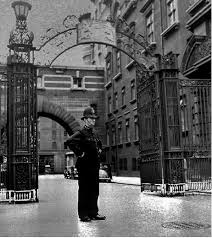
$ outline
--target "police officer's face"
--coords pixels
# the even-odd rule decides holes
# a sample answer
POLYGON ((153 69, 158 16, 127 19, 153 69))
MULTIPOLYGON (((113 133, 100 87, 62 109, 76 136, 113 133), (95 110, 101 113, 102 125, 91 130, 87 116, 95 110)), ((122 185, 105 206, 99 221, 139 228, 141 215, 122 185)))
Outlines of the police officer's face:
POLYGON ((86 126, 91 127, 89 128, 93 128, 95 125, 95 121, 97 121, 93 118, 86 118, 85 121, 86 126))

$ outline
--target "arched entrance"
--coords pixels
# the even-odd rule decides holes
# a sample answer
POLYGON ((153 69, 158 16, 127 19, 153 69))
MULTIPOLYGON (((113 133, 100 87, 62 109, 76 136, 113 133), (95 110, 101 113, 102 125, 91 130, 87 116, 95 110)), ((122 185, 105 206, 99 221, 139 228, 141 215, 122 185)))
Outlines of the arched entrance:
MULTIPOLYGON (((80 125, 78 121, 76 121, 76 120, 70 112, 68 112, 62 107, 49 101, 48 99, 44 97, 39 95, 37 99, 38 100, 37 105, 37 117, 46 117, 56 121, 58 123, 67 131, 69 135, 73 134, 75 132, 80 129, 80 125)), ((6 114, 3 114, 1 117, 1 131, 5 130, 7 122, 6 114)))
POLYGON ((37 99, 37 116, 40 117, 46 117, 51 119, 55 121, 61 125, 66 130, 69 135, 73 134, 75 132, 80 129, 80 125, 78 121, 76 121, 76 120, 70 112, 68 112, 62 107, 51 102, 46 98, 40 95, 39 95, 37 99))

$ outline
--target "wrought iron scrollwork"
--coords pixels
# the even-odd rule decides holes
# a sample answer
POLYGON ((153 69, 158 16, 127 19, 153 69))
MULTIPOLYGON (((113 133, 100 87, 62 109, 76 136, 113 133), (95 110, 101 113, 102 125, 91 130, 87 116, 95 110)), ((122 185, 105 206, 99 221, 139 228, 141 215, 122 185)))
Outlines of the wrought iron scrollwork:
POLYGON ((144 53, 146 55, 148 54, 152 56, 152 52, 148 42, 145 37, 141 34, 140 33, 136 34, 134 32, 134 25, 130 25, 126 20, 122 18, 119 18, 114 22, 111 23, 115 24, 117 35, 117 39, 122 46, 123 48, 130 47, 128 48, 133 48, 134 54, 141 57, 144 53), (131 38, 132 41, 133 39, 133 44, 129 44, 131 38))
MULTIPOLYGON (((80 28, 83 24, 87 25, 89 29, 91 19, 89 18, 90 14, 84 14, 79 18, 74 15, 70 15, 65 18, 62 23, 59 27, 52 27, 46 30, 44 34, 40 39, 40 43, 36 50, 39 51, 38 58, 43 58, 47 59, 52 57, 54 62, 56 58, 67 50, 79 44, 79 38, 81 40, 80 44, 85 43, 79 36, 80 28), (56 47, 56 48, 53 51, 52 47, 56 47)), ((110 45, 118 49, 119 49, 125 53, 131 58, 135 60, 139 65, 144 64, 147 68, 149 70, 153 69, 155 66, 152 53, 150 49, 149 44, 144 36, 140 34, 135 35, 134 30, 134 24, 129 25, 124 19, 118 18, 114 22, 110 20, 106 21, 105 24, 111 22, 110 26, 116 31, 116 36, 114 39, 114 44, 112 43, 110 45)), ((105 44, 102 40, 102 35, 97 40, 89 41, 90 43, 101 44, 105 44)), ((83 39, 87 37, 83 35, 83 39)), ((95 23, 98 24, 97 19, 95 23)), ((50 63, 51 58, 48 62, 50 63)), ((84 33, 86 30, 84 28, 84 33)))

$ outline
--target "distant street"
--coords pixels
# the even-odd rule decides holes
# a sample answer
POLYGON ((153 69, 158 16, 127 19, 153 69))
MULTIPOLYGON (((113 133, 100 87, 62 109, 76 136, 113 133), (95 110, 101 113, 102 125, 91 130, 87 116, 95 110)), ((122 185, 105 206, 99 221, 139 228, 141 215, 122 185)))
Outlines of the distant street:
POLYGON ((211 228, 209 227, 211 223, 211 196, 205 195, 199 195, 175 197, 163 197, 141 193, 139 186, 110 183, 100 183, 100 199, 99 203, 100 213, 107 216, 106 221, 93 221, 89 223, 84 223, 79 221, 77 213, 77 191, 78 189, 77 180, 70 180, 64 179, 62 175, 45 175, 39 177, 39 203, 17 204, 13 205, 7 204, 0 204, 0 236, 18 236, 22 237, 27 236, 47 236, 51 237, 58 236, 58 237, 65 236, 89 236, 98 237, 103 236, 107 237, 116 236, 123 236, 127 237, 132 236, 144 237, 153 236, 188 236, 192 237, 197 236, 211 236, 211 228))

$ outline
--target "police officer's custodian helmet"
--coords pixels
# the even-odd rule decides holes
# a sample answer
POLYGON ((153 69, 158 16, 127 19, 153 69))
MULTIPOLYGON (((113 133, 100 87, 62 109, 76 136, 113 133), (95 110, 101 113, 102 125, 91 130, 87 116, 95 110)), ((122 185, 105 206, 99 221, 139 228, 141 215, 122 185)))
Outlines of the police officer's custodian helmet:
POLYGON ((89 107, 85 108, 85 109, 83 113, 83 117, 80 119, 82 120, 86 118, 94 118, 95 119, 100 118, 96 115, 95 114, 94 109, 92 107, 89 107))

